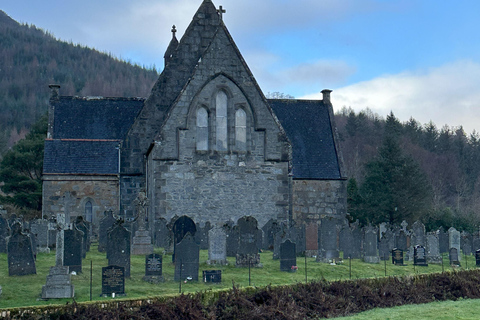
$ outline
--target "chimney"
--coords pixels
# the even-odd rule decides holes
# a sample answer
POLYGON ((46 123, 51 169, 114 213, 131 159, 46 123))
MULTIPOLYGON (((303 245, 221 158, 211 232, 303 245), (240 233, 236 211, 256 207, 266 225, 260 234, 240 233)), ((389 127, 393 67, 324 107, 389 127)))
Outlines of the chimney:
POLYGON ((53 139, 53 131, 54 119, 55 107, 55 103, 59 101, 60 96, 59 93, 60 85, 51 84, 49 87, 51 91, 50 96, 49 106, 48 109, 48 124, 47 135, 47 139, 53 139))
POLYGON ((326 103, 330 103, 331 105, 330 95, 332 91, 333 90, 325 89, 320 92, 323 94, 323 102, 326 103))
POLYGON ((59 93, 60 85, 52 84, 50 84, 49 87, 51 91, 50 99, 53 100, 59 100, 59 93))

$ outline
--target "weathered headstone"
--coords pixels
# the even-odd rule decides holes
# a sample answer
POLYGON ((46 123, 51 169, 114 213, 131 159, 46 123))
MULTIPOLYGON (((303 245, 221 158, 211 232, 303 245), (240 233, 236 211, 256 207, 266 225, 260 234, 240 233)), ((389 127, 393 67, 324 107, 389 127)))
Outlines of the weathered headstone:
POLYGON ((237 253, 236 258, 236 265, 240 267, 248 267, 249 265, 253 267, 260 267, 260 255, 258 254, 257 239, 258 233, 257 224, 257 220, 253 217, 247 216, 239 219, 237 223, 239 237, 237 253))
POLYGON ((83 239, 84 235, 82 231, 78 230, 74 225, 73 228, 68 230, 64 230, 64 266, 68 266, 70 272, 82 273, 82 263, 83 243, 83 239))
POLYGON ((337 219, 329 217, 321 219, 318 230, 318 252, 316 260, 318 262, 324 262, 328 263, 339 258, 338 235, 338 226, 337 228, 338 221, 337 219))
POLYGON ((49 219, 48 222, 48 246, 51 250, 52 249, 56 248, 57 238, 57 227, 58 225, 56 217, 52 215, 49 219))
POLYGON ((306 255, 308 256, 312 256, 317 255, 318 251, 318 224, 315 222, 311 222, 306 225, 306 255))
POLYGON ((400 249, 396 248, 392 250, 392 263, 395 265, 404 266, 404 256, 403 258, 404 251, 400 249))
POLYGON ((167 221, 165 219, 161 218, 155 221, 155 233, 154 238, 155 238, 154 242, 156 247, 160 247, 165 249, 170 246, 169 245, 171 240, 170 232, 171 233, 167 225, 167 221))
POLYGON ((378 254, 377 235, 376 227, 368 226, 364 228, 364 261, 368 263, 378 263, 380 262, 380 258, 378 254))
POLYGON ((342 236, 344 244, 343 254, 343 258, 346 259, 350 258, 355 259, 360 259, 362 254, 362 240, 363 236, 362 231, 357 223, 352 226, 347 226, 349 225, 344 226, 342 236))
POLYGON ((400 230, 396 238, 396 246, 397 248, 403 250, 401 251, 405 251, 408 249, 407 240, 407 236, 404 230, 400 230))
POLYGON ((458 252, 457 248, 453 247, 449 249, 449 255, 450 265, 455 266, 460 266, 460 261, 458 252))
POLYGON ((137 210, 137 216, 138 230, 135 231, 132 243, 131 252, 134 255, 144 255, 153 253, 153 248, 152 239, 149 230, 147 230, 146 225, 147 209, 149 205, 149 200, 148 200, 144 191, 140 191, 137 197, 134 202, 136 206, 137 210))
POLYGON ((209 230, 209 244, 208 259, 207 264, 218 264, 223 265, 227 264, 227 236, 225 230, 222 226, 216 226, 209 230))
POLYGON ((289 272, 293 272, 297 270, 296 257, 296 245, 288 239, 287 240, 283 242, 280 246, 280 270, 283 271, 289 272))
POLYGON ((145 275, 142 280, 152 283, 156 283, 163 282, 164 278, 162 274, 162 256, 158 254, 152 253, 154 254, 147 255, 145 258, 145 275))
POLYGON ((195 241, 193 237, 190 233, 187 233, 182 240, 176 246, 175 264, 175 268, 174 281, 182 281, 187 280, 194 281, 198 281, 199 263, 199 254, 200 250, 199 246, 195 241))
POLYGON ((454 248, 457 250, 458 261, 460 261, 461 260, 460 255, 461 245, 460 240, 461 236, 459 231, 457 231, 454 227, 450 227, 448 231, 449 239, 449 249, 454 248))
POLYGON ((222 278, 221 275, 222 274, 221 270, 205 270, 202 272, 203 282, 208 283, 221 283, 222 278))
POLYGON ((415 242, 410 244, 411 246, 415 246, 419 245, 423 247, 427 246, 426 245, 425 232, 425 226, 422 222, 418 221, 416 221, 412 226, 412 230, 415 237, 415 242))
POLYGON ((417 266, 428 266, 427 261, 426 251, 424 247, 420 245, 416 245, 414 248, 414 264, 417 266))
POLYGON ((75 223, 75 227, 82 232, 83 232, 82 254, 82 258, 86 258, 86 254, 90 249, 90 243, 89 228, 85 222, 85 221, 82 216, 77 216, 75 223))
POLYGON ((195 233, 195 237, 196 241, 200 246, 200 250, 205 250, 209 248, 209 240, 208 235, 209 237, 209 231, 212 227, 210 223, 208 221, 202 226, 200 223, 196 224, 197 232, 195 233))
POLYGON ((277 232, 274 236, 274 242, 273 259, 279 259, 280 257, 280 246, 283 241, 285 241, 288 236, 288 226, 287 222, 283 221, 278 224, 277 232))
POLYGON ((442 263, 442 259, 439 248, 439 241, 438 236, 436 232, 428 232, 426 236, 426 240, 427 262, 435 264, 440 264, 442 263))
POLYGON ((448 233, 443 230, 443 228, 440 228, 437 232, 439 240, 439 243, 440 253, 448 253, 449 251, 449 238, 448 233))
POLYGON ((6 253, 7 251, 7 237, 9 237, 10 233, 10 228, 8 223, 7 220, 0 215, 0 253, 6 253))
POLYGON ((113 212, 114 211, 110 210, 104 212, 104 216, 101 220, 99 226, 99 238, 98 251, 101 252, 106 252, 106 250, 108 239, 108 231, 115 225, 116 221, 116 220, 113 216, 113 212))
POLYGON ((36 269, 34 257, 31 240, 29 236, 23 233, 21 224, 17 223, 13 223, 12 228, 12 235, 8 237, 7 252, 7 258, 8 264, 9 276, 21 276, 25 275, 36 274, 36 269))
POLYGON ((223 227, 225 230, 227 238, 226 242, 227 250, 227 256, 232 257, 236 257, 237 252, 238 248, 239 235, 238 231, 238 227, 233 225, 233 223, 225 223, 223 227))
POLYGON ((112 294, 119 295, 125 295, 125 278, 126 276, 124 267, 114 265, 110 265, 106 267, 102 267, 102 296, 112 296, 112 294))
POLYGON ((50 252, 49 245, 49 238, 48 240, 49 232, 49 223, 47 220, 43 219, 36 219, 30 223, 30 229, 31 233, 35 235, 37 246, 37 252, 46 252, 46 253, 50 252))
POLYGON ((472 239, 471 235, 467 232, 463 231, 461 234, 461 249, 464 255, 471 255, 472 253, 472 239))
POLYGON ((395 242, 394 235, 390 228, 386 225, 382 234, 381 233, 379 244, 378 243, 380 259, 383 260, 388 260, 390 255, 391 249, 392 251, 395 247, 395 242))
POLYGON ((182 240, 188 232, 194 238, 197 230, 196 225, 192 219, 186 216, 181 216, 173 223, 172 232, 173 234, 174 252, 172 256, 172 261, 175 261, 176 248, 176 244, 182 241, 182 240))
POLYGON ((297 255, 304 255, 306 250, 306 232, 304 223, 294 227, 296 235, 295 239, 297 255))
POLYGON ((274 219, 270 219, 262 228, 262 229, 264 233, 263 249, 266 250, 273 250, 274 248, 275 235, 279 230, 278 222, 274 219))
POLYGON ((125 277, 130 278, 130 250, 131 240, 130 242, 131 233, 122 225, 122 221, 118 221, 113 227, 108 234, 107 253, 108 264, 112 266, 116 266, 123 267, 124 271, 125 277))

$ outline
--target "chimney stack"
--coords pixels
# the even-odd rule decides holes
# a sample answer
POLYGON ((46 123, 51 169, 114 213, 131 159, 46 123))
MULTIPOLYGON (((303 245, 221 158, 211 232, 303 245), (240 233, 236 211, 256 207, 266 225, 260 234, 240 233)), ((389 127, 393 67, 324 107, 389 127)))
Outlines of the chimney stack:
POLYGON ((48 124, 47 135, 47 139, 53 139, 53 131, 55 108, 55 102, 59 102, 60 98, 59 89, 60 89, 60 85, 52 84, 50 86, 49 84, 50 92, 50 101, 48 109, 48 124))
POLYGON ((330 95, 332 91, 333 90, 325 89, 320 92, 323 94, 323 102, 326 103, 330 103, 331 105, 330 95))
POLYGON ((59 93, 60 85, 52 84, 50 84, 49 87, 51 91, 50 99, 53 100, 58 100, 60 96, 59 93))

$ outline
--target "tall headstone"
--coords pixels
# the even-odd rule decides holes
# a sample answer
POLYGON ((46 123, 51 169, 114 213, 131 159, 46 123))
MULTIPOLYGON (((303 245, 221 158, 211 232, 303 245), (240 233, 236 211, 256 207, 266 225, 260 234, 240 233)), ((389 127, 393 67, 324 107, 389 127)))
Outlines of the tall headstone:
POLYGON ((32 234, 34 234, 35 237, 37 241, 37 251, 40 252, 50 252, 49 245, 49 241, 48 237, 49 235, 49 224, 48 220, 42 219, 36 219, 30 223, 30 230, 32 234))
POLYGON ((456 247, 451 247, 449 251, 449 255, 450 265, 455 266, 460 266, 460 261, 459 252, 456 247))
POLYGON ((107 256, 109 266, 118 266, 124 268, 125 277, 130 277, 130 269, 131 261, 130 257, 131 249, 131 233, 122 225, 122 221, 120 219, 108 233, 107 256))
POLYGON ((200 250, 199 246, 195 241, 193 236, 189 233, 187 233, 182 240, 176 245, 177 251, 175 257, 175 267, 174 280, 177 281, 198 281, 199 265, 199 254, 200 250))
POLYGON ((8 268, 9 272, 9 276, 21 276, 25 275, 36 274, 36 269, 32 245, 30 237, 22 232, 22 228, 21 224, 17 223, 13 223, 12 228, 12 235, 8 237, 7 254, 8 268))
POLYGON ((163 282, 164 278, 162 274, 162 256, 158 254, 152 253, 154 254, 147 255, 145 258, 145 275, 142 280, 152 283, 156 283, 163 282))
POLYGON ((415 237, 414 236, 415 242, 410 244, 411 246, 415 246, 419 245, 425 247, 426 245, 425 230, 425 226, 422 222, 418 221, 416 221, 412 226, 412 230, 415 237))
POLYGON ((222 226, 216 226, 209 230, 209 244, 208 259, 207 264, 218 264, 223 265, 227 264, 227 236, 225 230, 222 226))
POLYGON ((285 240, 280 246, 280 270, 283 271, 290 272, 294 272, 297 270, 296 255, 296 247, 295 243, 291 242, 290 239, 285 240))
POLYGON ((401 231, 400 229, 396 238, 396 246, 399 250, 400 249, 405 252, 408 249, 407 238, 406 232, 402 229, 401 231))
POLYGON ((361 253, 362 235, 360 229, 353 227, 353 228, 348 225, 344 225, 340 233, 340 240, 343 244, 343 259, 350 259, 348 258, 357 259, 361 259, 361 253))
POLYGON ((140 191, 137 197, 134 201, 137 209, 137 215, 138 229, 135 233, 131 249, 131 253, 134 255, 147 255, 153 253, 153 248, 152 239, 149 232, 146 227, 147 208, 149 204, 149 202, 144 191, 140 191))
POLYGON ((70 298, 74 297, 74 287, 71 282, 71 277, 68 266, 64 266, 64 231, 66 227, 65 214, 57 214, 56 225, 56 255, 55 266, 51 267, 46 280, 46 285, 43 286, 41 295, 42 299, 70 298))
POLYGON ((317 222, 311 222, 306 225, 306 255, 309 256, 313 256, 317 255, 318 251, 318 226, 317 222))
POLYGON ((104 216, 101 220, 99 226, 99 238, 98 251, 101 252, 106 252, 106 250, 108 239, 108 233, 109 229, 113 227, 115 225, 116 221, 116 220, 113 216, 113 212, 114 211, 110 210, 104 212, 104 216))
POLYGON ((10 235, 10 228, 7 220, 1 215, 0 216, 0 253, 6 253, 7 251, 7 239, 10 235))
POLYGON ((279 259, 280 257, 280 245, 285 241, 288 236, 288 226, 287 222, 283 221, 278 224, 277 232, 274 236, 274 242, 273 259, 279 259))
POLYGON ((380 258, 378 253, 377 234, 376 228, 375 228, 371 226, 367 226, 364 230, 364 261, 368 263, 378 263, 380 262, 380 258))
POLYGON ((448 233, 444 231, 442 227, 441 226, 437 232, 439 240, 439 245, 440 253, 448 253, 449 251, 449 238, 448 233))
POLYGON ((72 228, 64 231, 64 266, 68 266, 70 272, 82 273, 82 256, 84 247, 83 246, 83 241, 84 233, 76 228, 75 225, 72 228))
POLYGON ((264 233, 263 249, 266 250, 273 250, 274 248, 275 234, 279 231, 278 222, 274 219, 270 219, 262 228, 262 229, 264 233))
POLYGON ((176 248, 176 244, 182 241, 183 239, 186 235, 188 232, 194 238, 197 231, 196 225, 192 219, 184 215, 175 220, 173 224, 172 230, 173 236, 174 252, 172 256, 172 261, 175 261, 176 248))
POLYGON ((442 262, 442 258, 440 252, 439 245, 439 241, 438 234, 435 232, 428 232, 426 235, 426 241, 427 247, 426 245, 427 255, 427 262, 435 264, 441 264, 442 262))
POLYGON ((86 253, 90 250, 90 231, 88 226, 82 216, 77 216, 76 219, 75 223, 75 227, 83 233, 82 259, 86 257, 86 253))
POLYGON ((212 227, 210 223, 208 221, 202 226, 200 223, 196 224, 197 233, 196 231, 195 236, 196 241, 200 246, 200 250, 205 250, 209 248, 208 243, 209 245, 209 241, 208 234, 209 236, 209 231, 212 227))
POLYGON ((235 225, 231 222, 227 222, 229 223, 225 223, 223 227, 226 233, 227 238, 226 242, 227 250, 227 256, 230 257, 236 257, 237 252, 238 248, 239 235, 238 230, 238 226, 235 225))
POLYGON ((297 226, 294 226, 296 235, 295 240, 297 255, 304 255, 306 250, 306 235, 305 224, 301 224, 297 226))
POLYGON ((471 235, 467 232, 463 231, 461 234, 461 249, 464 255, 471 255, 472 253, 472 239, 471 235))
POLYGON ((390 255, 390 253, 395 247, 395 238, 393 233, 391 229, 387 226, 384 229, 383 233, 381 234, 379 244, 378 243, 380 259, 383 260, 388 260, 390 255))
POLYGON ((248 267, 249 265, 253 267, 260 267, 260 256, 258 252, 257 240, 258 234, 257 221, 254 217, 250 216, 246 216, 239 219, 237 223, 239 237, 237 253, 236 258, 236 265, 240 267, 248 267))
POLYGON ((163 218, 161 218, 155 221, 155 233, 154 238, 155 238, 154 242, 156 247, 160 247, 165 249, 170 246, 169 245, 171 240, 170 230, 167 225, 167 221, 163 218))
POLYGON ((460 241, 461 235, 459 231, 457 231, 454 227, 450 227, 448 231, 449 239, 449 249, 453 248, 457 249, 456 250, 459 262, 461 260, 460 255, 461 245, 460 241))
POLYGON ((427 261, 426 251, 424 247, 420 245, 416 245, 414 248, 414 265, 419 266, 428 266, 427 261))
POLYGON ((337 228, 338 221, 337 219, 329 217, 321 219, 318 231, 318 252, 316 260, 318 262, 330 262, 339 258, 338 235, 338 226, 337 228))

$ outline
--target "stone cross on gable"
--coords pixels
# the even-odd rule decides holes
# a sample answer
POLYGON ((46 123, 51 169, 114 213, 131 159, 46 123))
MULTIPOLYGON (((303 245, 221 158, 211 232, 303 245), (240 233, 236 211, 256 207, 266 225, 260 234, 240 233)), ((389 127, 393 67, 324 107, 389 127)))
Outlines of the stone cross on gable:
POLYGON ((171 30, 172 34, 172 36, 174 39, 177 31, 177 30, 175 25, 173 25, 171 30))
POLYGON ((219 6, 219 9, 217 9, 218 14, 219 13, 221 21, 222 19, 223 21, 223 13, 226 13, 226 11, 227 10, 223 9, 223 6, 219 6))
POLYGON ((144 191, 140 191, 137 197, 134 201, 135 204, 137 208, 137 214, 138 224, 139 230, 145 230, 146 206, 147 208, 148 206, 148 199, 144 191))

